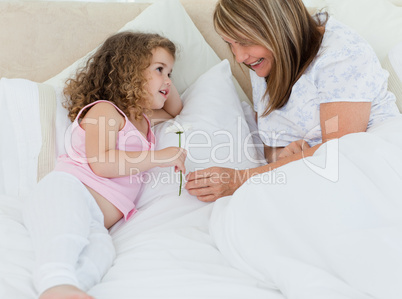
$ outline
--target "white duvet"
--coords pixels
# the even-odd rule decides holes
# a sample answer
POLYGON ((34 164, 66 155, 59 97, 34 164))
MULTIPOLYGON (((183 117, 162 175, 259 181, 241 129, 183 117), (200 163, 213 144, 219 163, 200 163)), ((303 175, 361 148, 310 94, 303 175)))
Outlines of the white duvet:
POLYGON ((402 299, 402 118, 398 118, 371 129, 368 133, 350 134, 338 140, 330 141, 326 147, 321 147, 313 157, 286 165, 278 170, 286 178, 285 182, 266 178, 268 174, 257 176, 243 185, 233 196, 220 199, 215 203, 210 224, 210 232, 219 249, 232 265, 273 287, 277 287, 287 298, 313 299, 351 298, 402 299), (325 163, 328 156, 337 163, 325 163))
MULTIPOLYGON (((90 294, 99 299, 122 298, 264 298, 271 299, 296 298, 311 299, 366 298, 391 299, 402 298, 402 191, 402 133, 402 119, 397 119, 367 133, 350 135, 330 144, 339 149, 339 175, 335 182, 312 170, 311 164, 300 161, 278 169, 286 175, 286 182, 265 179, 263 185, 256 180, 248 182, 231 197, 222 198, 213 204, 199 202, 185 192, 180 196, 165 196, 146 205, 126 224, 118 223, 111 231, 117 250, 117 258, 101 283, 90 290, 90 294)), ((33 257, 29 236, 21 223, 20 211, 22 202, 18 197, 2 195, 0 199, 0 298, 25 299, 35 298, 31 280, 33 257)), ((330 149, 322 148, 309 162, 319 165, 330 149)))
MULTIPOLYGON (((92 288, 89 293, 98 299, 151 298, 240 298, 254 298, 283 299, 282 295, 257 279, 232 267, 217 249, 208 232, 209 217, 213 205, 200 202, 186 193, 181 196, 165 197, 158 201, 154 201, 148 206, 142 208, 127 224, 114 226, 111 232, 117 251, 117 257, 112 267, 104 277, 101 283, 92 288)), ((0 299, 36 299, 31 279, 31 271, 34 259, 29 237, 21 221, 21 201, 17 198, 9 196, 0 196, 0 299)))

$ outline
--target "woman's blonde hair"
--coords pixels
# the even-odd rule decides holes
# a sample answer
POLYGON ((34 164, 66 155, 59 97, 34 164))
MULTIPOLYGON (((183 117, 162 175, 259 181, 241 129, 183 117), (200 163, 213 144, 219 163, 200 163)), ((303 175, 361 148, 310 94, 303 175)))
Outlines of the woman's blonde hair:
MULTIPOLYGON (((69 111, 68 115, 71 121, 74 121, 81 109, 92 102, 100 100, 106 100, 114 103, 127 115, 131 114, 137 119, 141 119, 143 114, 150 111, 150 104, 147 98, 148 92, 146 87, 147 83, 147 79, 144 71, 150 66, 152 58, 152 51, 157 48, 163 48, 175 58, 176 48, 174 44, 168 39, 156 34, 152 34, 136 32, 122 32, 109 37, 89 59, 84 67, 78 70, 74 78, 67 80, 64 90, 67 99, 64 105, 69 111)), ((84 117, 86 111, 83 111, 80 117, 84 117)))
POLYGON ((301 0, 219 0, 216 5, 213 18, 215 29, 219 34, 240 43, 264 46, 273 53, 274 61, 270 73, 266 78, 267 88, 265 95, 269 94, 269 102, 263 114, 264 117, 273 111, 282 107, 287 103, 293 86, 318 53, 323 35, 319 28, 325 24, 328 16, 321 22, 319 18, 313 18, 301 0))

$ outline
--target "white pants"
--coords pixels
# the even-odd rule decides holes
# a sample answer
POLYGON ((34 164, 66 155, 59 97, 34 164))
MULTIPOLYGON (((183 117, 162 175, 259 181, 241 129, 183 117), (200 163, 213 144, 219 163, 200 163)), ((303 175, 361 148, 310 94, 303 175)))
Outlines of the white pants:
POLYGON ((34 270, 34 284, 40 294, 47 289, 54 286, 64 284, 73 285, 85 291, 98 283, 106 272, 111 266, 115 257, 115 249, 108 231, 104 226, 104 217, 94 198, 87 189, 76 177, 64 172, 52 172, 40 181, 31 197, 27 198, 23 213, 24 223, 30 234, 35 252, 36 258, 36 266, 34 270))

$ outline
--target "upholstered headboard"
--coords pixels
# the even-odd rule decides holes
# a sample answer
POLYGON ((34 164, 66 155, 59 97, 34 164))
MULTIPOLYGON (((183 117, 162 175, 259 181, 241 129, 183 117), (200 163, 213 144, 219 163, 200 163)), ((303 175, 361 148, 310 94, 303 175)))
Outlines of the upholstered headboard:
MULTIPOLYGON (((97 46, 108 36, 117 31, 151 4, 145 3, 112 3, 78 2, 0 2, 0 77, 15 78, 24 78, 39 82, 43 82, 55 75, 97 46)), ((251 98, 251 88, 249 80, 248 70, 236 64, 228 47, 215 32, 212 23, 212 14, 216 0, 181 0, 182 4, 190 17, 207 42, 221 58, 229 58, 233 73, 248 97, 251 98)))
MULTIPOLYGON (((106 37, 118 30, 148 7, 150 3, 53 2, 38 1, 30 2, 16 2, 0 2, 0 77, 15 78, 23 78, 39 82, 43 82, 54 76, 100 44, 106 37)), ((324 8, 337 18, 357 31, 370 42, 384 66, 390 73, 390 90, 396 94, 398 101, 398 107, 402 112, 402 72, 399 65, 402 55, 398 54, 397 44, 402 42, 402 13, 401 0, 315 0, 310 2, 320 8, 324 8), (388 62, 388 54, 393 50, 393 57, 388 62)), ((251 87, 248 70, 244 66, 240 66, 235 62, 229 49, 213 29, 212 16, 216 0, 180 0, 188 14, 206 41, 221 59, 228 58, 231 65, 232 72, 247 96, 251 100, 251 87)))

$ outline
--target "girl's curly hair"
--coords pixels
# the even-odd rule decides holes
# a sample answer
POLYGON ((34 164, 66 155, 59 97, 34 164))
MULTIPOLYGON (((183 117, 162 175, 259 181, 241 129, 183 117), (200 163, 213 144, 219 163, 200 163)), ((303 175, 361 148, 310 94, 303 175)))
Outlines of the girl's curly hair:
MULTIPOLYGON (((148 93, 146 86, 147 82, 144 71, 150 66, 152 58, 152 50, 160 47, 166 50, 175 58, 176 48, 173 42, 157 34, 152 34, 136 32, 122 32, 109 37, 100 47, 88 60, 85 66, 77 71, 75 77, 67 80, 64 92, 67 99, 62 105, 69 110, 68 116, 73 122, 81 109, 92 102, 100 100, 106 100, 114 103, 127 115, 133 115, 137 120, 142 118, 143 113, 150 112, 150 103, 147 99, 148 93)), ((84 117, 86 111, 83 111, 80 117, 84 117)))

